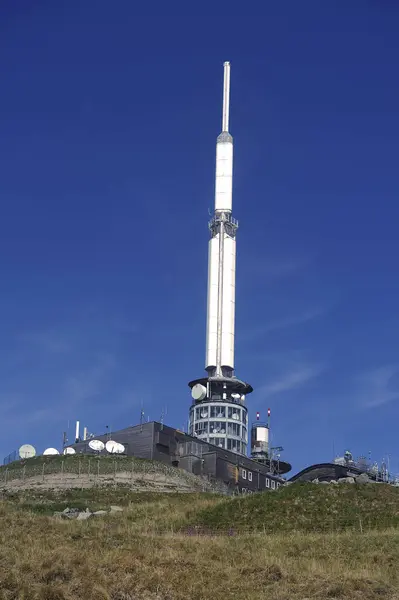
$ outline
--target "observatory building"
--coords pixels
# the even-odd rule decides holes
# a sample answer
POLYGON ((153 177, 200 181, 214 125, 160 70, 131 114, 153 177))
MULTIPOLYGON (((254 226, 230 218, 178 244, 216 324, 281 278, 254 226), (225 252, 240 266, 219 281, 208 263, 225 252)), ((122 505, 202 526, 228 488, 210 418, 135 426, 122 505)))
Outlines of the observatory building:
POLYGON ((244 455, 246 451, 248 440, 248 413, 245 401, 246 396, 253 391, 251 385, 236 378, 234 368, 235 305, 236 248, 236 238, 238 223, 232 215, 233 162, 233 139, 229 131, 230 75, 230 62, 224 62, 224 72, 222 130, 217 139, 216 148, 215 205, 213 216, 209 223, 210 234, 208 260, 208 290, 207 307, 205 376, 189 383, 193 400, 189 415, 189 434, 214 445, 244 455))

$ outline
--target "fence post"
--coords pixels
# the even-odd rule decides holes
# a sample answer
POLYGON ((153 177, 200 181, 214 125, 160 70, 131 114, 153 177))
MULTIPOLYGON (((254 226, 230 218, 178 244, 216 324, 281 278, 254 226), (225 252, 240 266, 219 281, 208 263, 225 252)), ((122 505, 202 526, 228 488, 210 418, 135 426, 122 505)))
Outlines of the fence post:
POLYGON ((78 462, 78 477, 80 480, 81 470, 81 462, 79 457, 78 462))
POLYGON ((362 520, 359 516, 359 523, 360 529, 360 533, 363 534, 363 531, 362 520))
POLYGON ((45 465, 45 463, 43 463, 42 468, 42 482, 44 482, 45 465))
POLYGON ((64 461, 62 461, 61 464, 61 481, 65 480, 64 479, 64 461))

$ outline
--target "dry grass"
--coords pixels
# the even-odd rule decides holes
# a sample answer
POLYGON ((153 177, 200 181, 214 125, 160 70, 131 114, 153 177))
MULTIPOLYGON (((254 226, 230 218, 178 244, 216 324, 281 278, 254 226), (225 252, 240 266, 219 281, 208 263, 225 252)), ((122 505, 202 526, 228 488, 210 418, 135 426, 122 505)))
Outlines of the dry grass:
MULTIPOLYGON (((123 513, 82 522, 57 520, 28 510, 27 498, 22 498, 20 503, 3 500, 0 504, 0 587, 2 600, 203 600, 219 598, 223 600, 280 600, 331 599, 370 600, 380 598, 390 600, 399 599, 399 532, 393 529, 381 532, 320 534, 304 533, 264 534, 209 537, 184 536, 173 532, 183 522, 191 522, 197 513, 227 500, 219 498, 199 495, 131 495, 123 513), (156 533, 161 526, 167 532, 161 535, 156 533)), ((112 498, 97 498, 99 504, 112 498)), ((47 507, 51 507, 55 499, 50 497, 47 507)), ((34 508, 35 499, 31 499, 30 508, 34 508)), ((44 498, 35 501, 43 506, 44 498)), ((62 504, 63 500, 58 495, 56 501, 62 504)), ((94 499, 85 498, 90 506, 94 499)))

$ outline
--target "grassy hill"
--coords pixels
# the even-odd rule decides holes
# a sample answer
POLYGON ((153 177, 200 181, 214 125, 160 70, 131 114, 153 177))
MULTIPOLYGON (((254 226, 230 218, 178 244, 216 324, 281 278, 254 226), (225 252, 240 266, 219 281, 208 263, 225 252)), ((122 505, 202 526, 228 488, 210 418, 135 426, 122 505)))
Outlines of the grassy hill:
POLYGON ((233 499, 213 494, 193 493, 134 493, 125 487, 57 490, 7 490, 0 501, 0 598, 7 600, 185 600, 265 600, 378 600, 397 600, 399 596, 399 529, 392 527, 379 531, 356 527, 341 531, 332 530, 322 533, 309 532, 309 520, 313 518, 321 525, 323 517, 344 513, 344 517, 375 514, 394 526, 399 508, 398 490, 384 485, 356 486, 319 486, 308 484, 290 486, 280 491, 233 499), (61 510, 67 506, 94 509, 107 508, 112 504, 123 506, 123 512, 82 521, 56 519, 51 516, 54 510, 61 510), (190 526, 201 523, 219 535, 193 535, 190 526), (222 535, 233 523, 235 535, 222 535), (267 532, 262 531, 266 519, 271 526, 267 532), (251 528, 259 533, 247 533, 251 528))
POLYGON ((383 484, 373 484, 353 485, 349 484, 335 485, 318 485, 308 484, 296 484, 281 488, 278 492, 236 497, 201 512, 196 517, 192 524, 211 530, 227 530, 232 528, 236 531, 259 531, 276 532, 297 530, 298 531, 333 531, 347 529, 384 528, 399 525, 399 488, 383 484))

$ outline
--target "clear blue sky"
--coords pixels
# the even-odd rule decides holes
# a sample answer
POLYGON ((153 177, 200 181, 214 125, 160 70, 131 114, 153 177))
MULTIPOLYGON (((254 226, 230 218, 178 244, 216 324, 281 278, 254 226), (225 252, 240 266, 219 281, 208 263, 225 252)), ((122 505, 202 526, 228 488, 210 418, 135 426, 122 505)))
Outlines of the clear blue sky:
POLYGON ((399 138, 399 5, 391 1, 315 2, 270 2, 259 16, 136 16, 133 1, 7 1, 0 6, 0 276, 0 344, 1 458, 24 442, 34 443, 41 452, 48 445, 59 445, 68 422, 78 418, 94 433, 139 422, 141 400, 149 418, 159 420, 163 406, 167 406, 167 423, 181 427, 186 420, 191 397, 186 382, 204 374, 208 212, 213 205, 215 141, 220 129, 223 60, 232 61, 231 128, 235 143, 234 215, 241 221, 238 235, 236 373, 256 388, 248 401, 251 417, 271 406, 274 443, 282 445, 295 470, 349 448, 356 454, 371 452, 376 461, 391 452, 392 467, 398 472, 397 425, 399 418, 398 148, 399 138))

